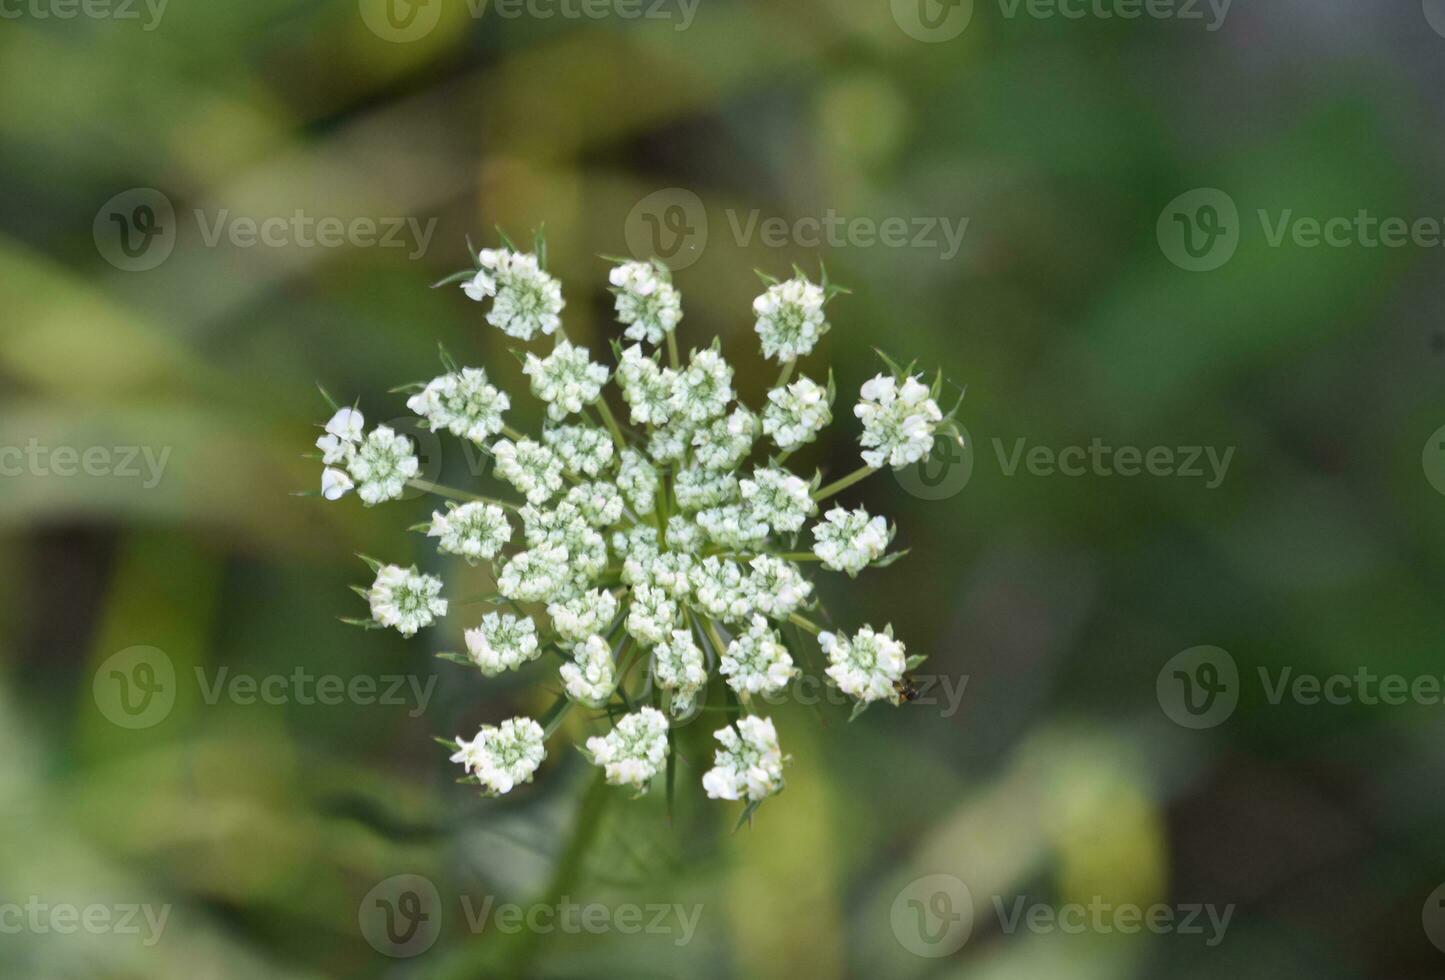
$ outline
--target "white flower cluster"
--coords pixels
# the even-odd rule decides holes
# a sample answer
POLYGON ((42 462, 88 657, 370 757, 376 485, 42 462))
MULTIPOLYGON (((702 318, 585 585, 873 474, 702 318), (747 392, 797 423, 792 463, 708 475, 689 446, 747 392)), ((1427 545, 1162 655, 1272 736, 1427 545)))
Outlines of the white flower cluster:
POLYGON ((565 306, 559 282, 544 271, 535 255, 504 249, 482 249, 478 256, 478 269, 475 275, 463 283, 463 288, 470 299, 480 302, 491 296, 494 302, 485 319, 510 336, 529 342, 538 331, 549 336, 560 327, 560 313, 565 306))
POLYGON ((433 431, 444 429, 459 437, 480 444, 503 429, 503 415, 510 407, 509 396, 489 383, 483 369, 469 367, 442 375, 427 383, 423 389, 408 399, 406 407, 426 420, 433 431))
POLYGON ((534 621, 529 618, 491 612, 484 615, 480 627, 466 630, 464 637, 470 658, 486 676, 496 676, 507 670, 514 670, 540 655, 534 621))
POLYGON ((375 581, 366 594, 373 619, 380 626, 396 628, 403 636, 412 636, 421 628, 431 625, 435 618, 445 616, 448 608, 448 600, 438 597, 443 583, 439 578, 419 573, 415 567, 405 569, 395 565, 378 566, 375 581))
POLYGON ((325 433, 316 443, 326 467, 322 476, 322 495, 329 500, 338 500, 354 488, 365 504, 370 505, 401 497, 409 481, 417 476, 419 465, 410 440, 386 426, 379 426, 363 437, 364 417, 357 409, 340 408, 326 424, 325 433))
POLYGON ((754 301, 753 308, 757 318, 755 328, 760 338, 764 356, 786 362, 805 356, 810 353, 820 337, 828 331, 829 325, 825 319, 824 306, 827 296, 824 288, 800 276, 794 279, 772 285, 754 301))
POLYGON ((708 796, 715 799, 760 801, 781 791, 784 785, 783 768, 788 759, 782 754, 773 722, 769 719, 748 716, 738 719, 736 724, 715 732, 715 737, 721 744, 714 757, 714 768, 704 774, 702 782, 708 796))
POLYGON ((862 399, 853 410, 865 428, 860 442, 865 447, 861 456, 870 467, 880 468, 886 465, 899 469, 924 459, 931 453, 937 428, 943 417, 928 388, 916 378, 908 376, 900 387, 895 377, 879 374, 861 387, 862 399))
POLYGON ((590 737, 585 745, 594 763, 604 769, 607 782, 614 785, 629 786, 641 793, 665 765, 668 752, 667 732, 668 724, 662 713, 650 707, 645 707, 636 712, 624 716, 605 737, 590 737))
MULTIPOLYGON (((454 277, 476 301, 493 300, 487 321, 522 341, 556 333, 549 350, 523 354, 523 370, 549 421, 537 438, 527 436, 503 422, 512 401, 478 368, 459 367, 443 354, 444 374, 413 390, 407 404, 428 426, 476 443, 492 456, 498 488, 522 499, 509 501, 419 481, 411 442, 383 425, 366 435, 360 411, 338 409, 317 444, 323 462, 322 495, 334 500, 354 488, 367 504, 400 497, 408 485, 451 498, 422 528, 442 552, 489 569, 496 591, 485 600, 511 609, 487 612, 464 634, 466 657, 445 654, 490 676, 528 668, 549 650, 562 659, 557 675, 564 693, 547 718, 549 733, 574 703, 620 718, 607 735, 587 739, 587 753, 609 782, 644 792, 667 762, 669 714, 680 723, 700 709, 742 708, 743 715, 716 735, 722 747, 702 781, 709 797, 756 803, 782 789, 784 757, 772 721, 752 713, 759 698, 781 693, 801 673, 799 646, 813 633, 828 661, 827 678, 863 706, 882 699, 898 704, 912 660, 890 632, 863 627, 850 637, 821 630, 808 567, 856 575, 871 564, 886 564, 893 531, 883 517, 835 505, 818 521, 819 505, 883 465, 903 466, 927 456, 936 432, 956 430, 934 401, 937 392, 899 368, 864 383, 856 409, 867 466, 824 487, 784 467, 784 458, 812 442, 831 421, 835 389, 791 372, 829 328, 822 309, 837 289, 802 276, 770 284, 754 304, 764 354, 785 364, 761 414, 739 403, 732 367, 716 342, 681 359, 673 334, 681 317, 681 300, 666 268, 657 263, 621 262, 609 276, 627 346, 614 345, 618 364, 611 370, 569 339, 561 323, 562 291, 536 256, 507 248, 480 252, 476 270, 454 277), (811 522, 812 552, 793 550, 811 522), (762 434, 785 456, 767 458, 762 434)), ((454 755, 490 794, 529 780, 544 755, 539 723, 519 718, 482 731, 454 755)), ((378 563, 376 583, 363 592, 371 607, 370 626, 389 626, 409 637, 448 611, 439 577, 378 563)))
POLYGON ((480 784, 487 795, 507 794, 516 784, 529 782, 545 757, 543 729, 533 720, 522 716, 504 721, 499 727, 483 726, 471 742, 457 737, 458 751, 451 757, 451 761, 460 763, 480 784))
POLYGON ((616 298, 615 307, 619 322, 625 326, 624 334, 628 339, 657 344, 674 331, 682 316, 680 295, 671 283, 669 271, 659 263, 625 262, 611 269, 609 277, 616 298))

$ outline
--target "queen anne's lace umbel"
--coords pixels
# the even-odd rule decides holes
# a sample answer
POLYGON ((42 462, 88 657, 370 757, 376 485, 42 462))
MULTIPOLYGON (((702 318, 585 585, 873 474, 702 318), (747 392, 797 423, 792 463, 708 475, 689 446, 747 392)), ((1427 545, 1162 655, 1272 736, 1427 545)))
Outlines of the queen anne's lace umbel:
MULTIPOLYGON (((784 283, 772 279, 753 305, 764 355, 784 363, 760 414, 738 402, 734 370, 716 341, 682 358, 674 333, 683 313, 681 295, 660 263, 622 262, 608 276, 622 328, 612 369, 569 340, 561 324, 562 290, 538 256, 510 247, 479 252, 475 269, 452 278, 472 300, 491 303, 486 320, 519 341, 556 334, 547 349, 517 352, 548 423, 532 437, 507 424, 513 401, 480 368, 458 366, 444 353, 445 374, 410 387, 408 406, 426 427, 468 440, 492 458, 487 487, 455 490, 424 481, 410 439, 383 425, 368 433, 358 408, 337 408, 318 440, 322 495, 333 501, 353 490, 368 505, 424 490, 450 499, 418 528, 435 540, 439 555, 459 557, 490 574, 494 591, 479 598, 496 606, 464 624, 465 655, 444 654, 485 674, 538 670, 549 652, 563 694, 541 723, 518 717, 458 742, 454 758, 489 795, 502 794, 531 779, 571 704, 586 706, 566 721, 617 718, 609 733, 586 739, 586 753, 608 782, 645 792, 669 761, 669 719, 683 725, 703 710, 742 713, 719 732, 715 766, 700 777, 708 797, 756 803, 782 790, 785 761, 773 722, 755 713, 760 701, 781 696, 817 656, 801 648, 816 641, 827 661, 826 677, 862 707, 877 701, 900 702, 912 659, 891 632, 862 627, 851 635, 821 629, 811 570, 854 574, 897 557, 886 553, 894 531, 883 517, 834 505, 818 520, 820 506, 878 468, 907 466, 928 456, 938 435, 957 437, 956 425, 937 407, 941 376, 930 386, 898 366, 864 383, 854 413, 862 424, 864 468, 822 487, 822 477, 784 465, 831 423, 834 389, 792 372, 829 328, 823 308, 841 289, 797 275, 784 283)), ((375 583, 361 591, 371 610, 362 625, 393 628, 409 637, 448 613, 440 576, 374 562, 375 583)))

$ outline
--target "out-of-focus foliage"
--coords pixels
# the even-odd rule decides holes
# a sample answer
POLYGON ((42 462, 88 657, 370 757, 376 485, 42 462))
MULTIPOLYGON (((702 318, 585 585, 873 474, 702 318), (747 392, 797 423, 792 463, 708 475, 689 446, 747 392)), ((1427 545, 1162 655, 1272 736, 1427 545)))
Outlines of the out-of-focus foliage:
MULTIPOLYGON (((35 16, 61 0, 28 0, 0 35, 0 447, 49 453, 0 477, 0 882, 0 902, 170 906, 160 938, 0 927, 0 974, 22 978, 598 977, 1418 977, 1439 975, 1420 909, 1445 876, 1439 844, 1441 705, 1272 703, 1258 673, 1441 675, 1444 501, 1420 471, 1421 449, 1445 419, 1438 249, 1272 247, 1255 214, 1445 217, 1439 138, 1445 43, 1415 5, 1293 0, 1237 6, 1217 32, 1187 21, 1012 16, 981 0, 961 36, 927 44, 902 29, 910 4, 845 0, 642 0, 659 18, 471 15, 464 0, 397 6, 440 19, 424 39, 396 44, 368 27, 369 1, 168 4, 159 22, 35 16), (406 414, 393 386, 433 375, 437 343, 524 390, 504 339, 456 292, 425 287, 466 262, 465 239, 545 225, 572 336, 602 348, 615 333, 600 255, 624 255, 652 215, 660 231, 692 230, 678 274, 688 340, 721 336, 754 407, 770 381, 749 326, 756 269, 784 273, 796 262, 848 285, 817 359, 835 365, 841 394, 833 440, 799 457, 835 476, 855 468, 851 395, 878 368, 873 348, 939 368, 965 398, 971 479, 944 471, 941 491, 884 475, 854 496, 897 522, 906 560, 825 595, 844 626, 891 621, 932 678, 918 703, 848 721, 844 704, 772 708, 792 763, 786 792, 733 835, 737 809, 700 798, 708 720, 694 725, 671 822, 660 796, 588 810, 590 772, 569 745, 590 729, 572 717, 536 782, 499 801, 479 801, 431 740, 547 704, 536 673, 489 682, 436 658, 481 611, 464 605, 418 641, 347 628, 361 551, 437 570, 462 589, 479 578, 400 529, 429 513, 425 499, 371 511, 289 494, 318 480, 305 452, 326 412, 316 382, 382 420, 406 414), (1030 902, 1236 906, 1227 936, 1005 930, 995 909, 1030 902), (1233 447, 1225 479, 1040 475, 1006 468, 1017 439, 1031 446, 1233 447), (1194 731, 1171 723, 1156 699, 1156 677, 1175 653, 1207 643, 1230 651, 1242 674, 1240 706, 1223 726, 1194 731), (1155 239, 1161 209, 1193 187, 1221 188, 1239 205, 1242 242, 1223 269, 1193 274, 1170 262, 1155 239), (479 905, 562 902, 700 908, 695 929, 509 932, 470 921, 479 905), (365 935, 368 892, 396 874, 424 875, 439 891, 436 945, 412 959, 381 956, 365 935), (159 648, 174 667, 172 710, 150 728, 114 725, 94 686, 110 657, 135 645, 159 648), (156 188, 175 207, 175 250, 156 268, 126 272, 105 258, 106 203, 135 188, 156 188), (215 688, 235 677, 291 677, 312 676, 399 678, 431 695, 395 704, 250 703, 215 688), (310 218, 415 219, 403 247, 236 244, 217 221, 310 218), (935 874, 965 881, 976 907, 969 941, 946 958, 919 957, 907 944, 910 883, 935 874), (815 241, 802 219, 968 221, 955 255, 935 223, 931 245, 815 241), (55 447, 147 448, 165 461, 157 475, 56 475, 55 447), (647 212, 649 196, 681 187, 702 209, 647 212), (796 230, 775 247, 760 224, 777 217, 796 230)), ((467 482, 477 460, 423 438, 428 472, 467 482)))

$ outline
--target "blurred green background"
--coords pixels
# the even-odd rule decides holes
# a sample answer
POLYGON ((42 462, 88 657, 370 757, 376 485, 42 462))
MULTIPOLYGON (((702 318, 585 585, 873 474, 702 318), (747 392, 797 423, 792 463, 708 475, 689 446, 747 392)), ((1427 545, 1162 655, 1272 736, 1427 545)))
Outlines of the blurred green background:
MULTIPOLYGON (((1353 224, 1317 248, 1295 218, 1445 218, 1445 3, 1240 0, 1219 20, 1218 4, 1105 2, 1015 5, 1007 0, 541 0, 471 9, 465 0, 115 4, 6 0, 0 31, 0 576, 0 975, 21 978, 475 977, 1402 978, 1443 975, 1442 710, 1438 693, 1385 704, 1357 684, 1333 705, 1274 690, 1281 677, 1444 676, 1441 249, 1419 239, 1387 246, 1353 224), (468 262, 465 241, 545 225, 569 332, 598 348, 615 334, 601 256, 656 250, 678 268, 685 344, 720 336, 752 406, 771 382, 750 327, 756 269, 826 268, 850 288, 812 365, 833 363, 841 391, 837 424, 800 462, 837 477, 857 464, 851 396, 876 369, 875 345, 965 385, 969 453, 865 484, 854 498, 896 519, 906 561, 821 588, 843 625, 890 622, 926 663, 920 702, 848 722, 846 706, 787 703, 772 710, 792 760, 786 792, 735 835, 736 807, 703 800, 692 759, 671 825, 659 798, 610 800, 596 819, 573 717, 534 783, 497 802, 477 799, 432 740, 547 704, 536 672, 491 682, 435 658, 480 611, 463 607, 415 640, 350 628, 359 551, 465 578, 406 527, 430 512, 426 499, 369 510, 290 494, 318 482, 307 451, 326 412, 316 382, 381 421, 408 414, 392 387, 436 374, 436 343, 505 379, 528 423, 541 418, 501 337, 456 290, 425 287, 468 262), (1090 446, 1233 450, 1222 479, 1008 466, 1016 448, 1090 446), (247 698, 215 685, 296 675, 405 682, 396 698, 247 698), (1222 711, 1203 721, 1180 706, 1176 654, 1206 645, 1226 650, 1222 711), (1178 928, 1126 929, 1118 917, 1051 928, 1047 910, 1168 907, 1178 928), (347 222, 339 244, 296 234, 295 215, 347 222), (160 683, 155 710, 126 712, 124 681, 160 683), (562 928, 564 902, 600 910, 600 929, 562 928), (479 909, 553 909, 519 930, 479 909), (1231 915, 1226 932, 1183 921, 1192 905, 1231 915), (406 943, 378 917, 420 911, 406 943), (1009 926, 1019 900, 1046 911, 1009 926), (96 917, 66 928, 65 904, 96 917)), ((427 472, 473 480, 476 459, 423 437, 427 472)))

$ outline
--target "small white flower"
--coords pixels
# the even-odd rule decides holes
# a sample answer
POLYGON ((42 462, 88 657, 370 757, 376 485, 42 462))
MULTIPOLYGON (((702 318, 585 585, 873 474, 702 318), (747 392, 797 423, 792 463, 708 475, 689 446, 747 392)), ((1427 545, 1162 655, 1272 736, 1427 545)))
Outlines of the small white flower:
POLYGON ((515 669, 540 655, 535 624, 531 618, 491 612, 484 615, 480 626, 465 631, 464 638, 470 658, 487 677, 496 676, 504 671, 515 669))
MULTIPOLYGON (((560 326, 560 313, 565 304, 558 281, 541 269, 536 256, 503 249, 483 249, 479 255, 479 263, 494 282, 494 301, 486 320, 510 336, 526 341, 531 340, 538 330, 549 336, 560 326)), ((468 295, 475 299, 481 298, 468 289, 468 295)), ((469 286, 483 280, 480 276, 469 286)), ((484 291, 480 291, 481 297, 489 294, 484 291)))
POLYGON ((752 694, 772 694, 782 690, 798 672, 786 648, 763 616, 754 615, 746 632, 738 634, 729 644, 720 664, 720 673, 728 679, 728 685, 745 698, 752 694))
POLYGON ((347 407, 339 409, 325 425, 325 433, 317 439, 316 446, 323 451, 323 462, 328 466, 334 466, 348 462, 357 445, 361 440, 364 427, 364 417, 360 411, 347 407))
POLYGON ((813 440, 820 431, 832 421, 827 389, 804 376, 789 385, 772 390, 768 395, 769 403, 764 410, 762 420, 763 431, 770 436, 781 450, 790 452, 813 440))
POLYGON ((745 407, 739 406, 726 417, 717 419, 695 432, 692 439, 695 459, 699 466, 713 470, 733 470, 750 454, 758 433, 759 425, 757 416, 745 407))
POLYGON ((410 440, 386 426, 378 426, 357 447, 348 464, 350 475, 355 480, 358 496, 368 505, 401 497, 405 490, 407 481, 416 476, 419 470, 419 463, 410 440))
POLYGON ((810 485, 799 477, 783 469, 760 467, 754 470, 752 478, 739 481, 739 491, 745 506, 749 508, 754 519, 765 522, 777 531, 789 533, 799 530, 807 518, 817 512, 817 504, 812 498, 810 485))
POLYGON ((575 478, 586 477, 595 478, 605 471, 612 461, 614 450, 612 438, 606 431, 589 426, 560 426, 543 431, 543 442, 556 453, 568 475, 575 478))
POLYGON ((506 439, 498 440, 492 448, 496 463, 496 474, 523 494, 531 504, 538 505, 544 503, 560 490, 563 484, 561 462, 552 450, 530 439, 524 438, 515 443, 506 439))
POLYGON ((507 793, 517 784, 529 782, 545 757, 543 728, 535 721, 525 717, 516 717, 503 722, 499 727, 483 726, 471 742, 456 738, 458 750, 450 760, 463 764, 466 770, 477 778, 487 795, 499 795, 507 793))
POLYGON ((597 528, 603 528, 617 523, 621 518, 624 507, 623 499, 616 486, 610 482, 596 481, 577 485, 570 489, 564 499, 564 503, 572 505, 589 524, 597 528))
POLYGON ((696 523, 681 515, 672 515, 668 520, 665 537, 668 548, 676 552, 694 554, 700 550, 704 543, 704 535, 702 530, 696 523))
POLYGON ((443 584, 439 578, 419 573, 415 568, 404 568, 394 565, 384 565, 378 569, 375 581, 367 593, 372 619, 383 627, 395 627, 403 636, 412 637, 420 628, 430 625, 436 618, 446 615, 449 601, 438 597, 443 584))
POLYGON ((618 604, 616 596, 608 590, 600 588, 590 591, 582 592, 563 600, 555 601, 548 605, 547 610, 555 630, 564 640, 576 643, 584 642, 591 634, 604 634, 617 614, 618 604))
POLYGON ((573 649, 573 660, 562 665, 560 672, 568 698, 590 707, 601 708, 609 700, 615 685, 615 672, 611 652, 606 642, 600 636, 592 635, 583 642, 577 643, 573 649))
POLYGON ((769 536, 769 526, 766 520, 762 519, 749 507, 736 503, 714 508, 709 508, 699 512, 696 519, 698 524, 715 544, 728 549, 750 549, 760 546, 769 536))
POLYGON ((702 784, 710 799, 760 801, 782 790, 784 786, 783 768, 788 759, 781 753, 775 728, 771 720, 755 716, 746 716, 738 719, 735 725, 717 731, 714 736, 722 745, 715 753, 715 767, 704 774, 702 784))
POLYGON ((851 578, 884 554, 892 535, 885 519, 881 516, 871 517, 865 509, 860 508, 850 512, 841 507, 835 507, 826 513, 825 520, 811 528, 816 542, 814 551, 827 569, 846 572, 851 578))
POLYGON ((575 347, 565 340, 559 340, 550 356, 542 359, 531 353, 527 353, 523 372, 532 378, 532 392, 548 405, 548 416, 556 422, 572 414, 580 413, 585 406, 595 401, 610 377, 606 366, 589 361, 589 350, 584 347, 575 347))
POLYGON ((869 467, 880 468, 886 464, 899 470, 926 457, 931 453, 936 427, 943 417, 939 407, 929 395, 929 389, 913 377, 906 378, 900 390, 895 378, 881 374, 860 386, 861 399, 854 409, 864 428, 860 441, 864 449, 861 455, 869 467))
POLYGON ((691 630, 673 630, 671 635, 658 643, 653 650, 653 669, 658 685, 671 694, 669 709, 673 717, 682 717, 692 710, 697 693, 706 685, 707 677, 702 652, 694 640, 691 630))
POLYGON ((630 449, 622 451, 616 484, 636 512, 642 514, 651 513, 655 507, 655 499, 660 480, 657 470, 646 458, 636 451, 630 449))
POLYGON ((520 552, 507 561, 497 581, 498 589, 503 596, 521 602, 550 600, 560 593, 568 583, 569 570, 567 566, 568 553, 566 548, 545 546, 520 552))
POLYGON ((640 794, 665 765, 668 752, 666 718, 654 708, 644 707, 637 712, 624 716, 606 737, 595 736, 588 739, 586 746, 594 764, 603 767, 608 784, 634 787, 640 794))
POLYGON ((733 369, 718 351, 710 349, 692 352, 689 364, 678 377, 673 396, 673 411, 695 424, 701 424, 724 414, 734 395, 732 385, 733 369))
POLYGON ((431 431, 444 429, 461 438, 480 444, 503 429, 503 414, 510 406, 509 396, 489 383, 483 369, 470 367, 432 379, 425 388, 407 400, 408 409, 427 420, 431 431))
POLYGON ((682 317, 680 296, 671 283, 666 270, 650 263, 632 261, 620 264, 610 271, 609 278, 616 298, 615 307, 619 321, 627 328, 623 335, 632 340, 656 344, 663 340, 666 333, 672 333, 682 317))
POLYGON ((733 561, 715 556, 709 556, 698 565, 693 574, 694 597, 698 605, 709 617, 730 623, 741 621, 748 616, 752 608, 751 592, 749 582, 740 565, 733 561))
POLYGON ((654 553, 641 552, 624 557, 623 581, 632 586, 651 586, 679 599, 687 598, 690 588, 690 578, 694 568, 694 561, 690 555, 672 552, 654 553))
POLYGON ((675 396, 679 380, 678 373, 668 368, 661 368, 654 358, 643 353, 641 345, 634 345, 624 350, 616 371, 617 383, 630 408, 632 424, 660 426, 668 422, 675 412, 675 396))
POLYGON ((897 686, 908 667, 904 644, 893 639, 891 624, 881 634, 866 626, 860 628, 852 639, 826 631, 818 634, 818 642, 831 663, 825 672, 843 692, 863 702, 886 700, 898 705, 900 698, 897 686))
POLYGON ((739 489, 738 481, 730 472, 709 470, 693 467, 679 471, 674 482, 674 491, 679 508, 686 512, 692 512, 737 501, 739 489))
POLYGON ((811 352, 817 341, 829 328, 824 313, 825 294, 823 288, 801 277, 772 286, 754 301, 753 308, 757 318, 755 329, 761 339, 763 356, 784 362, 805 356, 811 352))
POLYGON ((339 499, 354 488, 354 483, 348 474, 342 470, 327 466, 323 471, 321 485, 322 496, 329 501, 334 501, 339 499))
POLYGON ((626 622, 626 630, 645 647, 650 647, 664 639, 677 624, 679 616, 678 604, 662 588, 643 584, 633 587, 631 607, 626 622))
POLYGON ((655 462, 662 464, 682 461, 694 436, 694 428, 685 418, 679 417, 660 427, 653 429, 648 444, 648 453, 655 462))
POLYGON ((461 283, 461 288, 469 298, 477 302, 481 302, 496 293, 496 282, 486 270, 479 270, 474 277, 461 283))
POLYGON ((502 507, 482 502, 468 502, 463 504, 450 504, 445 512, 433 512, 433 519, 427 535, 438 538, 438 547, 441 551, 466 557, 471 560, 494 558, 511 538, 512 531, 502 507))
POLYGON ((803 577, 796 565, 771 555, 758 555, 750 561, 752 572, 749 578, 748 587, 754 608, 773 619, 785 619, 803 603, 812 592, 812 584, 803 577))

